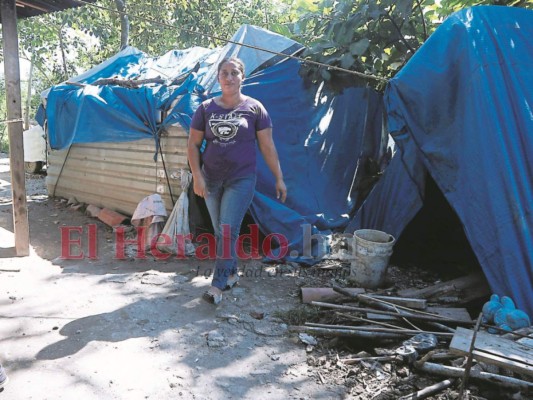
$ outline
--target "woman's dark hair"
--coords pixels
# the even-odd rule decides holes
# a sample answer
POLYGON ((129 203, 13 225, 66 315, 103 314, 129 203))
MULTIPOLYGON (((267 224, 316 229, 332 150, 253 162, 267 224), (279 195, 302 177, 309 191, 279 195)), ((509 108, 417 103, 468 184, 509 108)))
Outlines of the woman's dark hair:
POLYGON ((245 73, 245 67, 243 61, 236 57, 228 57, 230 58, 225 58, 220 61, 217 68, 217 71, 219 74, 224 63, 232 62, 236 64, 238 68, 241 72, 244 77, 245 73))

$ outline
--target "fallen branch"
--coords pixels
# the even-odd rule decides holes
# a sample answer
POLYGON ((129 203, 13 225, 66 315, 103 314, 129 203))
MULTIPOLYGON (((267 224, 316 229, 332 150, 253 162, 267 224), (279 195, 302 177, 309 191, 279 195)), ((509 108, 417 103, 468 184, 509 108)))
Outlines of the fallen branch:
MULTIPOLYGON (((395 312, 405 317, 414 315, 421 316, 436 318, 443 322, 451 321, 446 317, 438 316, 438 315, 412 309, 398 305, 379 299, 375 298, 362 294, 359 295, 357 295, 357 299, 362 302, 367 304, 376 306, 384 310, 395 312)), ((430 320, 433 321, 428 323, 439 329, 449 332, 454 332, 454 329, 444 325, 434 320, 430 320)))
POLYGON ((326 382, 324 378, 320 372, 321 371, 317 371, 317 374, 322 384, 325 384, 326 382))
MULTIPOLYGON (((533 389, 533 383, 515 378, 500 375, 481 371, 472 370, 470 373, 470 378, 477 379, 511 388, 518 388, 528 390, 533 389)), ((457 367, 448 366, 432 363, 419 361, 414 363, 415 367, 420 370, 427 373, 456 378, 463 378, 465 371, 465 369, 457 367)))
POLYGON ((361 357, 357 358, 339 359, 339 361, 347 365, 350 365, 355 364, 362 361, 382 361, 386 362, 391 361, 402 361, 402 360, 401 356, 395 355, 391 355, 389 356, 377 356, 361 357))
POLYGON ((430 359, 433 360, 441 361, 452 360, 461 358, 454 354, 452 354, 448 352, 443 353, 439 353, 434 351, 431 355, 430 359))
POLYGON ((329 308, 338 309, 357 312, 368 313, 368 312, 380 315, 387 315, 399 318, 405 318, 417 320, 439 322, 448 323, 465 324, 465 322, 460 320, 448 319, 443 318, 424 315, 419 315, 386 311, 377 310, 368 308, 357 307, 320 302, 316 302, 314 301, 310 304, 322 307, 329 308))
POLYGON ((372 332, 372 331, 351 330, 347 329, 333 329, 317 327, 303 326, 292 326, 288 328, 290 332, 304 332, 327 336, 340 337, 357 337, 371 339, 401 339, 405 338, 406 334, 372 332))
POLYGON ((340 329, 353 330, 374 332, 387 333, 395 333, 402 334, 406 336, 410 336, 415 335, 421 333, 425 333, 432 334, 436 336, 449 337, 453 337, 453 333, 434 332, 413 330, 388 328, 365 326, 356 326, 334 325, 314 323, 306 323, 305 326, 332 329, 340 329))
POLYGON ((448 379, 427 387, 417 392, 404 396, 400 397, 399 400, 414 400, 423 399, 429 396, 439 392, 451 386, 455 383, 455 380, 450 380, 448 379))
POLYGON ((404 297, 385 296, 383 295, 370 294, 369 296, 375 299, 386 301, 392 304, 409 308, 409 309, 424 310, 427 308, 427 300, 425 299, 410 298, 404 297))
POLYGON ((67 81, 66 83, 67 85, 71 85, 80 87, 84 87, 88 85, 76 82, 67 81))
MULTIPOLYGON (((382 326, 397 329, 404 330, 408 330, 408 328, 402 327, 374 320, 364 318, 342 313, 337 311, 335 314, 340 316, 351 320, 365 322, 382 326)), ((417 328, 418 332, 423 330, 417 328)))
POLYGON ((80 87, 91 86, 97 86, 112 85, 135 89, 139 88, 143 84, 157 83, 161 84, 165 82, 161 77, 157 77, 153 78, 138 80, 130 80, 114 78, 103 78, 89 84, 85 84, 77 82, 67 81, 66 84, 80 87))
POLYGON ((436 314, 429 313, 418 309, 414 309, 400 304, 396 304, 385 300, 383 298, 371 296, 363 294, 359 294, 355 297, 360 301, 369 305, 376 305, 385 309, 392 311, 396 311, 399 309, 405 311, 409 313, 432 316, 440 318, 447 319, 447 317, 443 317, 436 314))
POLYGON ((398 294, 403 297, 411 297, 428 299, 446 295, 451 293, 464 294, 465 291, 473 291, 472 288, 481 288, 489 294, 490 290, 483 274, 477 272, 466 276, 443 282, 421 289, 411 288, 399 291, 398 294))
MULTIPOLYGON (((307 304, 316 301, 335 302, 338 300, 344 299, 344 294, 337 293, 331 288, 316 288, 302 287, 301 292, 302 303, 307 304)), ((360 288, 353 288, 348 290, 353 294, 357 294, 364 293, 364 289, 360 288)))
POLYGON ((120 86, 128 88, 137 88, 144 84, 157 83, 164 83, 164 80, 159 77, 139 80, 133 79, 129 80, 114 78, 103 78, 96 81, 90 84, 94 86, 107 85, 113 85, 120 86))

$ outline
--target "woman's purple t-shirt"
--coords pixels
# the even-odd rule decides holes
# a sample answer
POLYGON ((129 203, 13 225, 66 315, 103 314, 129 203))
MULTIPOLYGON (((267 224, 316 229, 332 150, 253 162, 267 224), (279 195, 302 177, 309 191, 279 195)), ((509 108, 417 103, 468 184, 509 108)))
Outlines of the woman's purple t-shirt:
POLYGON ((202 155, 204 173, 208 179, 221 180, 245 176, 256 172, 256 132, 273 126, 265 107, 258 100, 248 97, 233 109, 226 109, 216 104, 213 98, 203 102, 194 113, 190 127, 203 132, 206 142, 206 148, 202 155))

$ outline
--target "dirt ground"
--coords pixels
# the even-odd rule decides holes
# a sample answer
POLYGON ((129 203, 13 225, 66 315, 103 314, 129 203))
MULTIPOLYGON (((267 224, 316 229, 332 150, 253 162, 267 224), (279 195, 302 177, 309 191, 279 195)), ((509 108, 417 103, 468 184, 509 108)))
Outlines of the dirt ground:
POLYGON ((278 316, 280 312, 297 307, 300 302, 298 295, 302 279, 297 273, 274 276, 267 271, 270 266, 255 262, 241 264, 240 268, 246 275, 217 308, 199 299, 211 281, 205 277, 212 263, 194 259, 161 261, 131 257, 122 260, 114 258, 114 235, 112 229, 98 221, 70 208, 64 201, 47 197, 44 175, 26 175, 30 229, 31 253, 29 257, 14 257, 14 245, 9 160, 4 153, 0 158, 0 359, 6 370, 10 380, 0 395, 1 399, 223 399, 342 399, 348 396, 344 385, 323 383, 308 365, 306 347, 278 316), (87 250, 86 232, 88 224, 97 224, 98 259, 65 260, 61 258, 61 226, 83 227, 82 246, 87 250))

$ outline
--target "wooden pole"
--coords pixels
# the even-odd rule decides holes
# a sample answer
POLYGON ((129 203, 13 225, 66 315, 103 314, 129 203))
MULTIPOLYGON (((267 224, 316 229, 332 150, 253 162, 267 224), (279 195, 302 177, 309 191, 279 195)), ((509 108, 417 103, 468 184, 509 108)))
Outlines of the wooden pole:
POLYGON ((343 329, 332 329, 316 327, 304 326, 290 326, 289 329, 290 332, 305 332, 313 334, 336 337, 356 337, 365 338, 373 340, 390 339, 404 339, 406 335, 401 333, 403 331, 397 331, 400 333, 391 333, 373 332, 357 330, 343 329))
POLYGON ((478 330, 479 330, 483 314, 484 313, 480 313, 477 320, 472 337, 470 345, 466 364, 465 369, 465 373, 462 379, 458 399, 460 400, 464 400, 464 391, 467 386, 468 380, 472 365, 474 348, 478 330))
POLYGON ((399 318, 404 318, 425 321, 434 321, 457 324, 461 324, 463 325, 467 324, 471 325, 471 323, 468 323, 463 320, 459 320, 451 319, 444 317, 435 317, 427 315, 405 313, 403 312, 401 313, 389 311, 385 311, 377 310, 369 308, 365 308, 342 305, 332 304, 323 302, 313 301, 309 304, 315 305, 320 307, 350 311, 365 313, 372 313, 380 315, 384 315, 393 316, 399 318))
POLYGON ((415 393, 400 397, 398 400, 420 400, 426 398, 447 388, 454 384, 454 380, 447 379, 443 381, 427 387, 415 393))
POLYGON ((443 332, 433 332, 413 330, 408 330, 396 328, 389 328, 366 326, 355 326, 337 325, 314 323, 305 323, 305 326, 316 327, 320 328, 333 329, 341 329, 361 331, 379 332, 386 333, 393 333, 404 334, 407 336, 411 336, 422 333, 431 334, 436 336, 447 337, 451 338, 455 335, 453 333, 443 332))
MULTIPOLYGON (((511 377, 475 370, 471 370, 470 377, 476 379, 511 388, 518 388, 530 391, 533 389, 533 383, 519 379, 511 377)), ((434 363, 424 362, 426 363, 415 362, 415 367, 424 372, 431 374, 442 375, 455 378, 463 378, 465 371, 463 368, 448 366, 434 363)))
POLYGON ((29 227, 26 197, 23 140, 23 126, 21 100, 20 78, 16 10, 15 0, 0 0, 4 62, 4 68, 6 87, 7 118, 10 152, 10 163, 13 207, 13 215, 15 243, 16 256, 29 256, 29 227))

